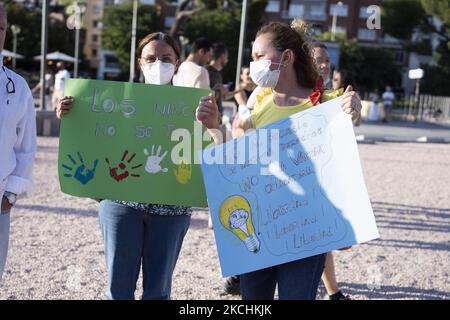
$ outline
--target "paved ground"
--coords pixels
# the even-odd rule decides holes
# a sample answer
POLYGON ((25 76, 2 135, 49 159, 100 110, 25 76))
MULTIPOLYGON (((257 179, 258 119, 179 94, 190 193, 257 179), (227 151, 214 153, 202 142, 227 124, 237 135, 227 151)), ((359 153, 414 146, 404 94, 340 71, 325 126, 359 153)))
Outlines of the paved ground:
MULTIPOLYGON (((450 189, 450 144, 422 144, 378 143, 359 145, 360 153, 367 185, 381 235, 381 239, 336 254, 338 279, 344 291, 357 299, 450 299, 450 189)), ((12 232, 8 264, 0 290, 0 299, 102 299, 105 286, 105 273, 102 244, 97 218, 97 204, 90 200, 71 197, 61 193, 58 186, 56 165, 58 140, 54 138, 38 138, 39 147, 35 172, 37 191, 34 198, 21 201, 12 215, 12 232)), ((191 227, 187 235, 176 270, 173 287, 173 299, 229 299, 236 298, 222 294, 220 273, 213 235, 207 227, 207 211, 197 210, 193 216, 191 227)))

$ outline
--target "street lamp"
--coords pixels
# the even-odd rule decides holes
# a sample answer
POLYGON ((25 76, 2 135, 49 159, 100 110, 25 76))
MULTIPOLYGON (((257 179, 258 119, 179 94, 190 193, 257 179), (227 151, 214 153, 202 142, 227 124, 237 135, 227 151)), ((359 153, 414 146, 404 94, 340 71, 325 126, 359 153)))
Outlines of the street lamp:
POLYGON ((16 67, 16 61, 17 43, 17 35, 21 32, 21 28, 19 26, 15 25, 11 25, 11 29, 13 37, 13 51, 12 68, 15 69, 16 67))
POLYGON ((342 1, 339 1, 335 7, 333 9, 332 25, 331 34, 331 41, 335 41, 335 37, 337 20, 337 15, 339 8, 343 6, 343 5, 342 1))

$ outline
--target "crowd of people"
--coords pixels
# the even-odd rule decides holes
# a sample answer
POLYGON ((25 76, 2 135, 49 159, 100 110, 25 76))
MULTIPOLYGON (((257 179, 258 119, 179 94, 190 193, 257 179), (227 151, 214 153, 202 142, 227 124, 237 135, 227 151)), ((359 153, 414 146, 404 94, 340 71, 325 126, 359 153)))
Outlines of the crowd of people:
MULTIPOLYGON (((137 61, 146 83, 212 89, 216 95, 202 97, 196 110, 196 118, 210 133, 215 143, 219 144, 242 135, 249 129, 260 128, 283 118, 339 96, 343 96, 342 111, 351 115, 354 124, 359 125, 362 101, 350 85, 338 84, 337 72, 330 78, 330 60, 327 47, 320 43, 313 43, 305 23, 295 19, 291 25, 275 22, 262 27, 257 34, 252 47, 252 62, 241 70, 240 81, 232 90, 230 84, 224 84, 221 72, 228 62, 228 49, 223 43, 211 43, 206 37, 194 40, 189 54, 183 62, 177 42, 167 34, 160 32, 150 33, 140 41, 137 50, 137 61), (228 100, 234 101, 238 109, 229 131, 223 123, 223 103, 228 100)), ((172 277, 184 238, 189 228, 193 208, 179 206, 129 202, 112 199, 101 199, 99 209, 99 220, 103 238, 107 277, 106 298, 111 299, 134 299, 136 284, 141 268, 143 273, 143 290, 142 299, 170 299, 171 293, 172 277)), ((0 220, 0 280, 5 265, 8 246, 10 215, 19 196, 32 196, 33 190, 32 170, 36 144, 35 110, 31 91, 22 77, 2 65, 0 77, 0 85, 8 89, 0 92, 2 105, 0 111, 0 194, 2 201, 0 220)), ((315 299, 321 278, 331 300, 350 299, 339 290, 335 273, 333 253, 329 252, 264 269, 224 279, 224 290, 230 294, 240 294, 243 299, 273 299, 277 286, 279 299, 315 299)), ((74 97, 63 96, 64 80, 70 77, 63 64, 59 64, 53 92, 53 104, 57 117, 61 119, 74 107, 74 97)), ((3 49, 7 19, 6 9, 0 5, 0 49, 3 49)))

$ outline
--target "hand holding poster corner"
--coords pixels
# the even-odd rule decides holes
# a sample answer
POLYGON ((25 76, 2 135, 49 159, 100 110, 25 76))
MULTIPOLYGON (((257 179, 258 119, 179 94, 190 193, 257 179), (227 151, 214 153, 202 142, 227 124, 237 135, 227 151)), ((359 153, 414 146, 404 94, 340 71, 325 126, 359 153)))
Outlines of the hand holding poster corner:
MULTIPOLYGON (((77 196, 104 199, 112 199, 150 203, 205 207, 207 205, 200 165, 193 162, 192 158, 202 147, 202 143, 192 139, 195 123, 195 110, 201 97, 209 94, 210 90, 106 81, 68 79, 65 88, 65 95, 74 97, 75 103, 69 114, 64 117, 61 123, 61 131, 59 149, 59 174, 61 190, 66 193, 77 196), (184 142, 191 143, 189 150, 177 150, 178 141, 172 141, 171 135, 174 130, 183 128, 186 134, 184 142), (172 153, 182 158, 178 163, 173 161, 172 153)), ((196 135, 202 136, 202 130, 196 135)))
POLYGON ((355 137, 350 116, 341 111, 342 98, 338 98, 284 119, 225 144, 203 150, 202 169, 213 222, 216 241, 223 276, 241 274, 319 254, 375 239, 379 237, 372 209, 363 178, 355 137), (208 164, 208 159, 227 159, 219 164, 208 164), (264 142, 266 136, 272 137, 264 142))

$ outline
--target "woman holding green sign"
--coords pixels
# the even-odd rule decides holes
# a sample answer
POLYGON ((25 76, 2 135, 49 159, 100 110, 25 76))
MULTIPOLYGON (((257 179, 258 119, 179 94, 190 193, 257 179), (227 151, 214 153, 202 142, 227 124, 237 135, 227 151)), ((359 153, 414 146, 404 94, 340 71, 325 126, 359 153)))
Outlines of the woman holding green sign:
MULTIPOLYGON (((335 91, 323 91, 320 78, 312 55, 311 45, 306 26, 301 20, 294 20, 291 26, 283 23, 274 22, 262 27, 258 32, 252 48, 253 61, 250 65, 250 75, 253 81, 260 87, 256 99, 256 104, 250 118, 245 119, 238 125, 242 130, 257 129, 290 116, 320 103, 336 98, 340 94, 335 91)), ((279 298, 289 300, 304 299, 311 300, 315 299, 319 282, 324 268, 326 253, 239 275, 242 298, 253 300, 269 300, 274 298, 275 289, 278 285, 279 298)), ((196 112, 197 120, 207 128, 215 143, 220 144, 231 135, 221 128, 218 120, 218 109, 214 98, 208 97, 202 97, 196 112)), ((342 110, 351 115, 354 122, 360 118, 361 102, 350 86, 344 92, 342 110)))
MULTIPOLYGON (((192 209, 188 207, 166 205, 138 203, 110 200, 102 200, 100 204, 99 217, 104 243, 108 278, 107 299, 134 299, 137 279, 142 265, 143 275, 143 290, 142 299, 170 299, 172 278, 173 273, 185 235, 189 227, 192 209)), ((146 83, 163 85, 171 83, 180 58, 180 49, 174 40, 169 36, 163 33, 153 33, 146 36, 139 44, 137 52, 139 65, 144 75, 146 83)), ((61 118, 71 110, 74 101, 72 97, 65 96, 59 101, 56 111, 57 117, 61 118)))

